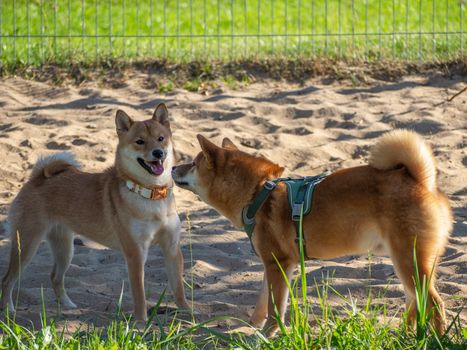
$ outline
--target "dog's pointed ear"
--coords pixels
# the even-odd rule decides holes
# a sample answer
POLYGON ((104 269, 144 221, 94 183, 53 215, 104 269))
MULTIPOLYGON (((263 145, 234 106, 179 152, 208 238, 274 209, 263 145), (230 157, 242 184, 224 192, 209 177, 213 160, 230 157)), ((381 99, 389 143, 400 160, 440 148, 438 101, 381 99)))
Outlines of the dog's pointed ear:
POLYGON ((213 143, 200 134, 198 134, 197 137, 203 153, 208 164, 208 167, 213 167, 215 162, 216 157, 216 153, 219 148, 218 146, 217 146, 213 143))
POLYGON ((170 128, 170 123, 168 114, 168 110, 165 104, 163 103, 159 103, 154 111, 152 119, 169 128, 170 128))
POLYGON ((120 135, 126 133, 130 128, 133 123, 133 120, 129 117, 127 113, 121 110, 117 110, 115 119, 117 134, 120 135))
POLYGON ((227 137, 223 139, 222 143, 222 147, 231 150, 238 150, 237 146, 228 138, 227 137))

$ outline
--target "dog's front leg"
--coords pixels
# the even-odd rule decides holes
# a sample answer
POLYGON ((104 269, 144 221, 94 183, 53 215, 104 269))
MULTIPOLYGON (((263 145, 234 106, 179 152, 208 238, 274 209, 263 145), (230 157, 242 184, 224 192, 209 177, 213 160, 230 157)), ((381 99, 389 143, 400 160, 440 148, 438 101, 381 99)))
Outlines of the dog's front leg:
POLYGON ((139 320, 146 321, 147 317, 146 300, 144 288, 144 266, 147 255, 147 247, 143 247, 129 237, 129 239, 122 246, 123 252, 127 265, 128 273, 134 304, 134 314, 136 319, 139 320))
POLYGON ((264 273, 263 280, 261 290, 258 296, 257 300, 253 314, 250 319, 250 322, 254 327, 259 328, 263 326, 265 322, 266 318, 268 314, 268 303, 269 289, 267 279, 267 275, 265 271, 264 273))
POLYGON ((169 286, 174 296, 177 307, 183 309, 190 309, 185 296, 185 292, 183 276, 184 264, 183 256, 180 247, 180 222, 177 214, 170 221, 172 221, 171 225, 166 229, 165 234, 160 241, 160 245, 164 255, 167 274, 168 278, 169 286))
POLYGON ((276 261, 272 261, 266 264, 265 267, 269 291, 268 306, 268 317, 265 325, 262 330, 268 337, 274 336, 278 329, 278 324, 275 317, 276 313, 276 308, 279 317, 282 322, 284 321, 284 317, 287 306, 289 292, 286 279, 290 282, 295 264, 288 260, 282 260, 278 262, 285 273, 285 277, 283 274, 276 261))

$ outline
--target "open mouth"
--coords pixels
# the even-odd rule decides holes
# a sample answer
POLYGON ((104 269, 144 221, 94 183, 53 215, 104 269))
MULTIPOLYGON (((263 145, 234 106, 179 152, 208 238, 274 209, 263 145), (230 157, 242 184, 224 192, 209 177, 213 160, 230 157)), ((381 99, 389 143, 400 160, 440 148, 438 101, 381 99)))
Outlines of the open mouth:
POLYGON ((147 171, 152 175, 156 175, 157 176, 161 175, 164 171, 164 167, 162 161, 163 160, 157 160, 149 162, 141 158, 137 158, 138 163, 147 171))
POLYGON ((175 184, 181 187, 188 186, 189 186, 189 183, 184 181, 179 181, 174 179, 175 184))

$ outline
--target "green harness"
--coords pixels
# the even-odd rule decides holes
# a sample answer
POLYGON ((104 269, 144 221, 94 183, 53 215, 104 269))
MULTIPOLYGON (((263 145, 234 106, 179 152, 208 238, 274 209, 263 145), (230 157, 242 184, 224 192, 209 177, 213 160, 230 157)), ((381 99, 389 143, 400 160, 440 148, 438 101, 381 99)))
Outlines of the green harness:
MULTIPOLYGON (((312 204, 313 194, 315 186, 328 176, 330 172, 326 172, 316 176, 308 176, 300 178, 279 178, 274 180, 266 181, 262 189, 250 204, 245 207, 242 212, 242 218, 245 230, 250 240, 253 249, 256 254, 252 241, 252 237, 256 222, 255 217, 256 213, 260 209, 271 193, 276 187, 279 182, 284 182, 287 188, 288 196, 288 200, 291 210, 292 216, 292 220, 295 224, 296 228, 296 241, 298 245, 300 241, 299 233, 300 231, 301 217, 310 213, 312 208, 312 204)), ((305 248, 306 246, 304 238, 302 237, 303 250, 306 260, 311 259, 307 256, 305 248)))

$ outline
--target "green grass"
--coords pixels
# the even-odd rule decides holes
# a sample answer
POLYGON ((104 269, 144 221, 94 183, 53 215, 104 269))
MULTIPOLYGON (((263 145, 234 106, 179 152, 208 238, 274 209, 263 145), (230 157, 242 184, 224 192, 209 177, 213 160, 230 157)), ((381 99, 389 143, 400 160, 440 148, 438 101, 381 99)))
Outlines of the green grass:
MULTIPOLYGON (((467 345, 467 329, 461 325, 459 318, 455 317, 449 325, 449 332, 440 339, 430 327, 424 328, 423 332, 417 332, 408 327, 403 317, 402 321, 387 314, 386 306, 374 302, 370 293, 365 304, 361 307, 351 298, 339 294, 332 286, 332 278, 324 275, 322 281, 314 281, 318 297, 315 308, 309 300, 304 303, 300 300, 300 286, 303 280, 299 276, 289 287, 292 294, 290 309, 290 321, 287 326, 281 322, 282 335, 268 341, 260 332, 248 336, 217 331, 216 324, 221 317, 198 324, 173 318, 163 323, 154 311, 145 326, 139 326, 130 318, 126 317, 119 311, 106 328, 89 327, 70 334, 62 327, 56 326, 55 321, 48 321, 44 312, 40 329, 35 330, 20 326, 9 318, 0 322, 0 349, 207 349, 373 349, 465 349, 467 345), (339 297, 343 305, 337 309, 330 306, 329 299, 333 295, 339 297)), ((426 325, 429 319, 418 320, 426 325)), ((420 295, 421 300, 427 296, 420 295)))
MULTIPOLYGON (((280 335, 273 339, 266 339, 259 330, 251 335, 219 331, 215 328, 218 321, 233 318, 228 316, 214 318, 201 323, 178 318, 176 314, 171 317, 160 317, 157 312, 166 294, 162 293, 145 325, 137 324, 131 317, 127 317, 121 310, 122 294, 120 296, 115 317, 105 328, 96 328, 91 325, 87 328, 68 334, 66 326, 57 327, 54 320, 49 322, 42 302, 41 327, 37 330, 21 326, 15 322, 15 315, 0 321, 0 349, 113 349, 264 349, 407 349, 465 349, 467 345, 467 329, 460 321, 460 310, 448 325, 446 335, 439 337, 429 323, 433 313, 427 309, 428 301, 428 279, 419 280, 416 260, 414 256, 416 296, 418 309, 415 329, 411 329, 407 324, 406 314, 399 320, 399 315, 388 315, 386 304, 376 303, 370 289, 366 302, 361 306, 350 296, 344 296, 332 287, 332 275, 323 275, 320 281, 313 281, 318 299, 312 302, 307 298, 307 282, 305 271, 303 247, 300 243, 300 273, 291 283, 287 282, 290 294, 290 320, 287 325, 278 318, 280 335), (337 296, 342 302, 340 308, 333 308, 329 301, 331 296, 337 296)), ((188 231, 191 235, 189 216, 187 217, 189 226, 188 231)), ((299 236, 301 242, 302 234, 300 229, 299 236)), ((385 295, 378 295, 379 299, 385 295)))
POLYGON ((151 0, 12 0, 0 2, 0 58, 4 65, 29 64, 35 65, 46 62, 63 63, 71 61, 93 61, 107 58, 120 59, 133 59, 164 58, 177 61, 208 59, 232 60, 250 58, 281 57, 326 57, 376 59, 380 58, 436 60, 458 58, 467 45, 467 36, 460 33, 467 14, 465 2, 451 0, 447 1, 375 0, 361 1, 341 0, 337 1, 311 0, 151 0))

